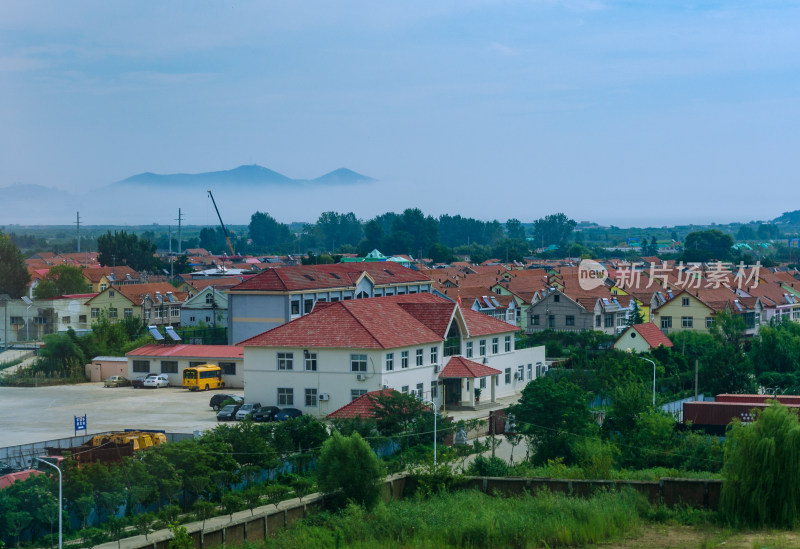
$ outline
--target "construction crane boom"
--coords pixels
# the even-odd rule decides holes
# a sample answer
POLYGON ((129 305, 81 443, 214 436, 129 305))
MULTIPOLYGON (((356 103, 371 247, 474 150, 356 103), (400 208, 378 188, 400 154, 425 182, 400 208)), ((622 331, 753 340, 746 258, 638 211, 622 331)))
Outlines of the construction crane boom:
POLYGON ((235 255, 235 253, 230 237, 229 233, 223 222, 211 190, 207 190, 208 194, 211 199, 219 219, 220 224, 223 230, 228 245, 231 252, 231 255, 235 255))

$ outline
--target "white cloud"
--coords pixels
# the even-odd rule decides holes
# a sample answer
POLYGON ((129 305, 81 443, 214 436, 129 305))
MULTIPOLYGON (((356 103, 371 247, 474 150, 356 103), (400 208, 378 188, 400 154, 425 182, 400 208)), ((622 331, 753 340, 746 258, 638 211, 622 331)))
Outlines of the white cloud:
POLYGON ((492 42, 489 46, 489 50, 504 56, 514 56, 519 55, 520 51, 517 49, 498 42, 492 42))

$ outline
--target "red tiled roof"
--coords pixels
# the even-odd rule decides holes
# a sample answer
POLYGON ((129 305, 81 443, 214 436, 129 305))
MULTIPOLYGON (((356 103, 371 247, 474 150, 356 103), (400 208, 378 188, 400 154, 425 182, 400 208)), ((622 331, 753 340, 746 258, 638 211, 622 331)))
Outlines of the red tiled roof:
POLYGON ((269 269, 231 289, 235 291, 284 291, 307 290, 326 288, 353 287, 365 271, 378 286, 414 282, 426 282, 430 280, 427 276, 395 263, 377 262, 373 263, 291 266, 285 266, 269 269))
POLYGON ((667 347, 673 347, 673 343, 652 321, 651 323, 635 324, 631 327, 647 342, 651 348, 656 348, 660 345, 667 347))
POLYGON ((373 349, 392 348, 431 343, 444 339, 403 309, 394 298, 389 297, 342 301, 331 303, 315 310, 311 313, 239 343, 246 346, 348 348, 373 349))
POLYGON ((399 303, 400 307, 437 334, 440 338, 444 339, 452 317, 454 309, 452 302, 438 302, 424 301, 426 302, 406 303, 399 303))
MULTIPOLYGON (((450 320, 457 305, 453 302, 427 293, 412 294, 365 299, 317 303, 311 313, 237 344, 248 346, 385 349, 440 342, 444 339, 450 320)), ((516 326, 462 307, 461 312, 465 320, 470 337, 516 331, 516 326)))
POLYGON ((238 346, 218 345, 193 345, 185 344, 173 345, 149 344, 126 353, 126 356, 148 356, 171 357, 200 358, 206 358, 210 359, 221 358, 243 358, 243 348, 238 346))
POLYGON ((462 311, 469 333, 469 337, 473 337, 494 334, 520 330, 517 326, 476 311, 463 307, 462 311))
POLYGON ((138 272, 127 266, 119 266, 115 267, 111 266, 106 266, 104 267, 95 267, 85 268, 83 271, 83 276, 93 283, 99 283, 103 276, 114 275, 116 281, 124 281, 128 279, 126 275, 130 275, 134 280, 139 278, 138 272))
POLYGON ((34 469, 27 470, 11 473, 1 476, 0 477, 0 489, 3 489, 13 484, 17 481, 23 481, 28 479, 29 477, 38 475, 44 472, 34 469))
POLYGON ((349 403, 334 411, 327 415, 327 419, 366 418, 371 418, 375 416, 375 410, 379 405, 375 397, 382 397, 391 395, 395 389, 381 389, 383 390, 372 391, 362 395, 349 403))
POLYGON ((185 301, 188 294, 184 292, 178 292, 176 288, 169 283, 165 282, 155 282, 157 283, 137 284, 130 284, 117 286, 113 286, 105 290, 100 295, 111 290, 115 290, 126 298, 135 305, 142 305, 145 296, 149 295, 154 298, 156 291, 165 296, 168 293, 172 293, 177 303, 185 301))
POLYGON ((439 376, 441 378, 477 378, 501 374, 501 371, 459 356, 453 356, 448 361, 439 376))

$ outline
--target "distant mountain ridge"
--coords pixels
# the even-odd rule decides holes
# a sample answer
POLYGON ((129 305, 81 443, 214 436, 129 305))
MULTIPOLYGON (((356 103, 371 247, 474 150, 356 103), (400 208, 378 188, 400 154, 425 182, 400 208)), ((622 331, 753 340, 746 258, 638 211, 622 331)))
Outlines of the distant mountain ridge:
POLYGON ((157 174, 149 172, 138 174, 112 184, 114 186, 136 186, 141 185, 167 187, 180 187, 203 186, 211 184, 219 184, 235 186, 281 185, 296 184, 301 185, 311 184, 342 185, 373 182, 375 179, 345 168, 338 169, 311 180, 293 179, 273 170, 259 165, 245 165, 229 170, 191 174, 182 173, 172 174, 157 174))

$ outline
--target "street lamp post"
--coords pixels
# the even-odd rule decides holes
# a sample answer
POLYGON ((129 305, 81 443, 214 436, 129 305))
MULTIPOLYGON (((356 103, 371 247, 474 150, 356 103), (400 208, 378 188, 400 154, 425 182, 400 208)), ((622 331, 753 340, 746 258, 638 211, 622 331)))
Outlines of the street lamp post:
POLYGON ((62 549, 63 544, 62 541, 62 511, 63 507, 62 494, 62 473, 59 467, 54 464, 42 459, 37 459, 38 463, 41 464, 43 463, 49 465, 54 468, 58 471, 59 481, 58 515, 59 523, 59 543, 58 545, 59 549, 62 549))
POLYGON ((7 320, 7 313, 8 303, 11 299, 8 294, 0 294, 0 302, 2 302, 4 310, 4 328, 3 351, 8 349, 7 331, 8 327, 7 320))
POLYGON ((646 361, 651 363, 653 366, 653 397, 652 401, 653 403, 653 407, 655 407, 656 384, 656 365, 654 361, 643 357, 639 356, 639 358, 646 361))
POLYGON ((430 400, 419 397, 420 400, 424 402, 432 404, 432 409, 434 416, 434 469, 436 468, 437 462, 437 419, 438 413, 435 402, 432 400, 430 400))

